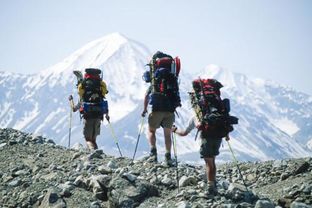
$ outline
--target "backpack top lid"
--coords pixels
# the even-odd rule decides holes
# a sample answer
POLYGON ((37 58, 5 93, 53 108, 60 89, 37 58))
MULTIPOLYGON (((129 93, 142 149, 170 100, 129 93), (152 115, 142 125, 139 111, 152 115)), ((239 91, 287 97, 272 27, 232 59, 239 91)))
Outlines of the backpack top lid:
POLYGON ((152 69, 151 67, 154 67, 154 71, 155 69, 164 68, 171 69, 171 73, 176 74, 174 75, 179 76, 181 65, 180 58, 178 57, 173 58, 173 57, 160 51, 157 51, 152 57, 151 61, 147 65, 152 69))
POLYGON ((218 94, 216 95, 220 96, 220 90, 223 86, 220 82, 215 79, 203 79, 199 78, 192 81, 192 85, 195 92, 196 93, 200 93, 200 92, 205 95, 210 94, 218 94))
POLYGON ((100 75, 102 73, 100 69, 94 68, 86 68, 85 71, 87 74, 96 75, 100 75))
POLYGON ((155 60, 158 58, 162 58, 167 57, 172 59, 172 56, 171 56, 160 51, 158 51, 153 55, 152 59, 155 60))
POLYGON ((102 73, 100 69, 92 68, 86 68, 85 71, 86 73, 84 75, 84 79, 90 79, 101 80, 100 74, 102 73))

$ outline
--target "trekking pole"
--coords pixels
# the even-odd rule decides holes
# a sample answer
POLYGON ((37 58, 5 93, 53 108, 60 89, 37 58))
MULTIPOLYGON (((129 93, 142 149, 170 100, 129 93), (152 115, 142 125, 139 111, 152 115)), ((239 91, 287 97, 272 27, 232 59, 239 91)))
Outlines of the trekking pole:
POLYGON ((138 148, 139 141, 143 126, 144 119, 143 115, 141 118, 141 122, 139 131, 137 140, 134 153, 132 160, 133 163, 137 150, 137 146, 138 148))
POLYGON ((197 129, 197 131, 195 135, 195 139, 194 140, 196 141, 199 131, 199 129, 197 129))
POLYGON ((109 120, 109 119, 106 118, 108 122, 110 130, 111 130, 111 133, 117 147, 121 157, 123 157, 118 143, 117 138, 115 134, 114 129, 113 129, 111 124, 109 120))
MULTIPOLYGON (((69 135, 68 144, 68 148, 70 148, 71 138, 71 133, 72 119, 72 113, 74 106, 73 100, 71 98, 70 100, 70 107, 69 122, 69 135)), ((72 97, 73 96, 69 97, 72 98, 72 97)))
POLYGON ((68 144, 68 148, 70 148, 71 137, 71 133, 72 119, 72 109, 70 109, 69 120, 69 135, 68 144))
POLYGON ((179 181, 178 166, 177 152, 176 141, 176 133, 173 132, 172 134, 173 136, 173 146, 174 154, 176 162, 176 177, 177 183, 178 193, 179 191, 179 181))
POLYGON ((238 169, 240 176, 242 179, 242 180, 247 192, 249 192, 246 184, 240 169, 239 166, 238 162, 236 158, 229 142, 229 137, 227 134, 226 138, 227 136, 226 142, 227 140, 228 145, 233 157, 234 162, 236 165, 238 169))

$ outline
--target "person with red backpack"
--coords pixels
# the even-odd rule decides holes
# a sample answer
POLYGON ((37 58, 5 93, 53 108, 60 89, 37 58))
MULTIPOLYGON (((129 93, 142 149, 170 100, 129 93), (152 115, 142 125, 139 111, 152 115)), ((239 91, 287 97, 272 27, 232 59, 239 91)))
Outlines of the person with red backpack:
POLYGON ((193 91, 189 93, 191 101, 195 114, 189 121, 187 127, 183 130, 173 126, 172 131, 180 136, 187 136, 193 129, 197 128, 196 138, 200 131, 201 144, 200 149, 200 157, 204 159, 206 168, 208 189, 207 190, 207 194, 213 196, 217 194, 216 179, 216 169, 215 158, 219 153, 219 149, 222 142, 222 137, 228 140, 230 139, 228 135, 233 129, 232 125, 238 123, 238 118, 229 115, 230 108, 229 99, 221 99, 220 94, 220 88, 223 87, 221 83, 214 79, 199 79, 192 81, 193 91))
POLYGON ((175 118, 174 112, 177 107, 181 106, 181 102, 179 94, 178 78, 180 67, 180 61, 178 57, 174 58, 162 52, 158 51, 153 56, 149 64, 150 70, 145 72, 143 75, 143 79, 148 83, 152 83, 151 84, 148 89, 144 98, 144 108, 142 113, 142 117, 146 116, 148 104, 150 104, 152 108, 151 112, 148 116, 148 136, 150 147, 150 152, 149 161, 157 162, 156 134, 156 130, 162 126, 164 134, 165 142, 165 147, 166 151, 165 156, 165 166, 172 166, 171 153, 171 129, 174 122, 175 118))
POLYGON ((77 87, 80 100, 77 105, 74 105, 73 98, 70 94, 69 98, 73 112, 79 111, 83 120, 84 127, 83 128, 83 132, 87 145, 90 150, 98 149, 98 146, 96 142, 96 138, 100 133, 100 128, 102 119, 105 113, 105 118, 109 121, 108 105, 105 96, 108 93, 106 84, 99 75, 102 73, 100 69, 92 68, 86 68, 84 78, 82 78, 82 74, 78 71, 74 71, 74 73, 77 77, 78 81, 77 87))

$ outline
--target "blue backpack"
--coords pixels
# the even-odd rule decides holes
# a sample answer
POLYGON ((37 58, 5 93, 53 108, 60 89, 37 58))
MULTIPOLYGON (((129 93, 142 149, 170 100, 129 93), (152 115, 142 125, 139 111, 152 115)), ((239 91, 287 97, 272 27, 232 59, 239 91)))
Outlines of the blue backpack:
POLYGON ((81 107, 80 109, 80 113, 82 113, 82 114, 85 119, 92 118, 103 118, 103 114, 107 114, 108 112, 108 102, 105 100, 100 101, 102 102, 97 103, 83 102, 81 107))
POLYGON ((173 59, 172 57, 168 55, 158 51, 153 57, 151 61, 148 65, 150 66, 150 70, 145 72, 143 75, 144 82, 151 83, 151 89, 150 100, 149 104, 152 105, 152 111, 165 111, 174 112, 177 107, 181 106, 181 101, 179 91, 178 77, 180 70, 180 59, 177 57, 173 59))

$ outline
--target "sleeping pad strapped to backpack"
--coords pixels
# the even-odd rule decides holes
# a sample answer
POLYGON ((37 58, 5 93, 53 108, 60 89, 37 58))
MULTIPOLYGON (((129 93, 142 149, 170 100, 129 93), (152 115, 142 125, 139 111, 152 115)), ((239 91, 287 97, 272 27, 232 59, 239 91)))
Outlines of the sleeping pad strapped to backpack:
POLYGON ((181 101, 179 93, 178 77, 180 70, 180 61, 179 57, 173 58, 171 56, 158 51, 153 55, 152 59, 149 64, 150 70, 145 72, 143 75, 143 78, 146 82, 151 83, 151 89, 150 100, 149 104, 152 104, 152 112, 159 111, 165 111, 174 112, 177 107, 181 106, 181 101))
POLYGON ((238 124, 238 118, 229 115, 230 109, 230 103, 229 99, 221 99, 220 90, 223 86, 221 83, 214 79, 202 79, 198 78, 192 82, 192 86, 194 91, 189 93, 191 101, 192 106, 195 112, 197 118, 200 123, 199 130, 201 130, 201 138, 221 138, 226 136, 229 132, 233 131, 233 124, 238 124))
POLYGON ((92 68, 89 68, 85 69, 85 74, 84 78, 81 82, 81 88, 83 92, 82 95, 82 104, 80 110, 80 112, 85 119, 92 118, 98 118, 103 119, 103 114, 109 113, 108 112, 108 104, 106 100, 104 98, 102 90, 102 86, 103 82, 100 76, 101 72, 101 70, 92 68))

